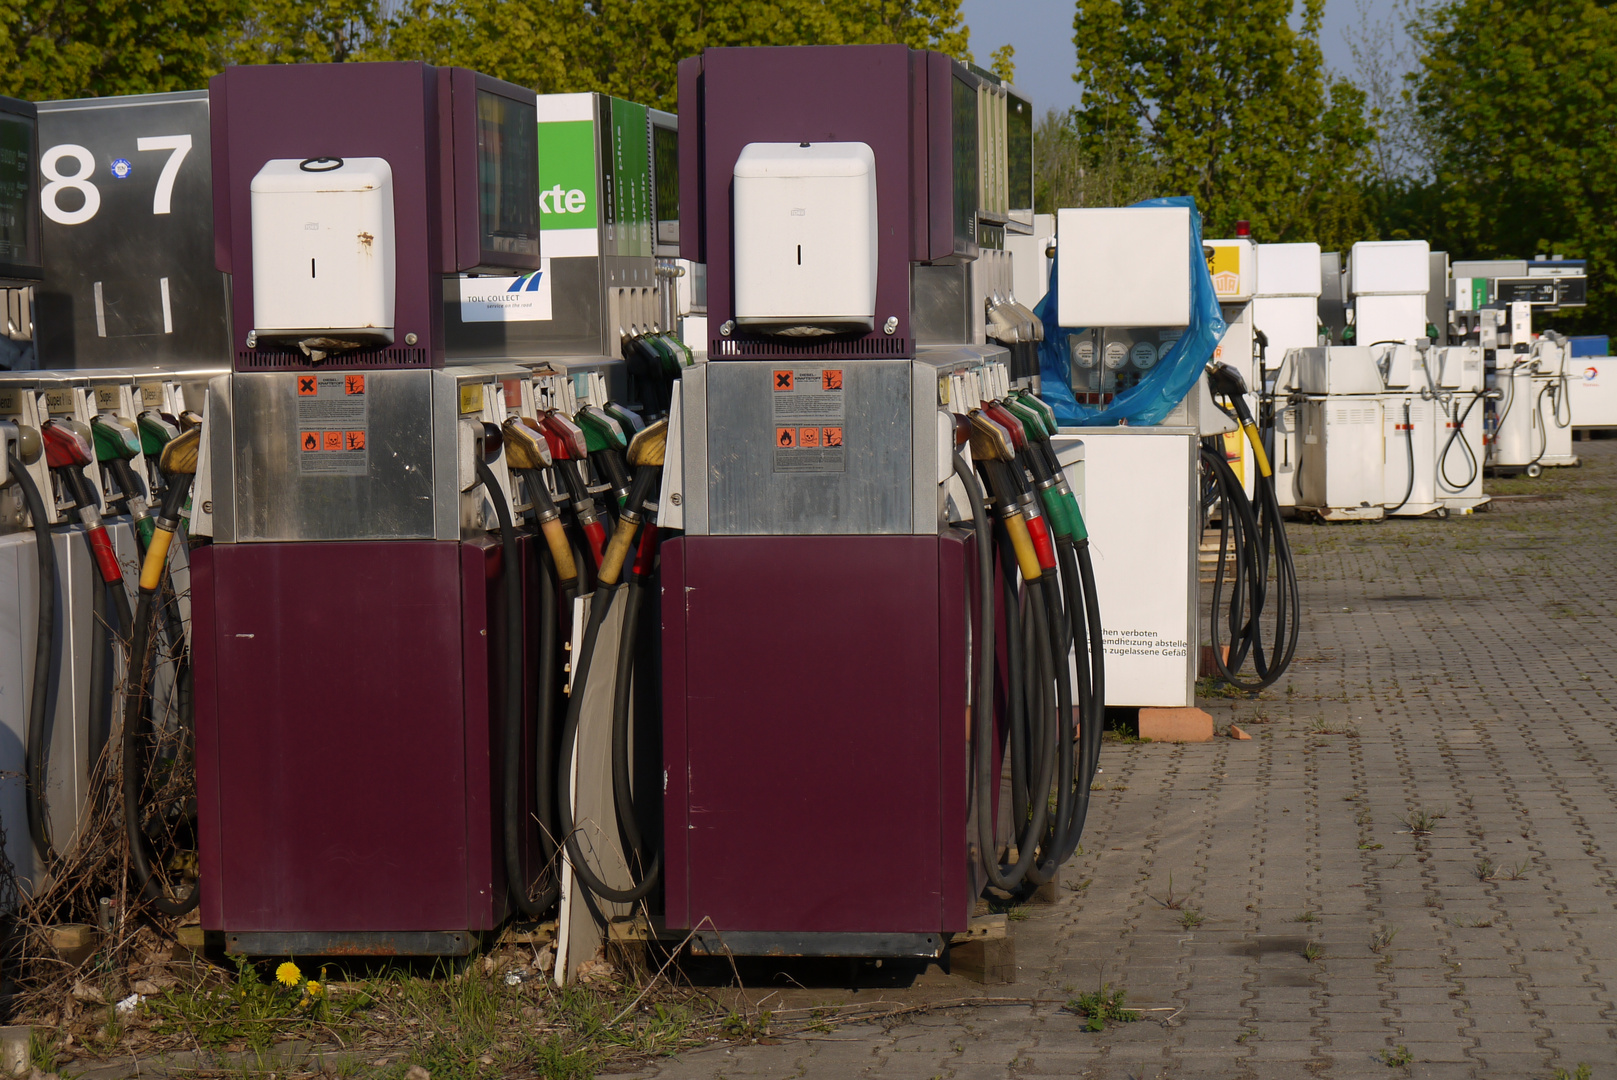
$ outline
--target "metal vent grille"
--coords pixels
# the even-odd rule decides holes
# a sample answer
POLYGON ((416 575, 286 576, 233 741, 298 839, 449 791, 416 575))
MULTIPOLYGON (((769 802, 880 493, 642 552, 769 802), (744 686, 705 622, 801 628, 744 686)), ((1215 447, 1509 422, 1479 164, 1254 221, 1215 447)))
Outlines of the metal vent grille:
POLYGON ((769 340, 716 337, 710 341, 710 357, 747 359, 794 358, 828 360, 874 358, 902 358, 912 355, 913 343, 906 337, 869 337, 852 340, 830 340, 806 344, 784 344, 769 340))
POLYGON ((264 349, 239 350, 236 354, 235 371, 263 371, 415 369, 432 367, 430 351, 423 348, 389 347, 380 349, 355 350, 332 357, 318 364, 313 363, 300 352, 264 349))

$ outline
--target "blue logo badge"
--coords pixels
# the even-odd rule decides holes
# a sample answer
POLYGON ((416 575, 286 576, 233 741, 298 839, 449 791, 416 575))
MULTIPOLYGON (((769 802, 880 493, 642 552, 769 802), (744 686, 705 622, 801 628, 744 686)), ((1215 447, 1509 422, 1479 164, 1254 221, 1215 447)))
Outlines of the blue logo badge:
POLYGON ((133 171, 131 162, 127 159, 122 158, 118 158, 111 162, 110 169, 112 176, 116 179, 122 180, 130 177, 133 171))

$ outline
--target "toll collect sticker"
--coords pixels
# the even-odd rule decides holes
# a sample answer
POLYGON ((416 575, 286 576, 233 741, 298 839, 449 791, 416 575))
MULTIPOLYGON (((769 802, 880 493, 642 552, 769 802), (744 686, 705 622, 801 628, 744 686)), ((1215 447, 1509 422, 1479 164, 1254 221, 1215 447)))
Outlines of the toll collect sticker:
POLYGON ((541 269, 516 277, 463 277, 458 280, 461 319, 463 323, 548 321, 553 318, 549 259, 541 259, 541 269))
POLYGON ((842 368, 813 366, 774 369, 771 376, 773 463, 773 473, 841 474, 845 471, 844 442, 845 409, 842 368))
POLYGON ((332 373, 299 373, 294 376, 294 395, 296 406, 299 472, 306 475, 347 475, 362 476, 368 474, 368 401, 365 372, 336 372, 332 373))

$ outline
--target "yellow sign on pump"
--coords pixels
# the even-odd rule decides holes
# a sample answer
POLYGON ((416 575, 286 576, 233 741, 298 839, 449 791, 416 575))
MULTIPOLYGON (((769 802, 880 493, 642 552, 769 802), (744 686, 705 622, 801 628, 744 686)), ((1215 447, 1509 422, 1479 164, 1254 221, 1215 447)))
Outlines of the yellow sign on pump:
POLYGON ((1241 248, 1232 245, 1212 247, 1208 264, 1215 290, 1220 298, 1237 295, 1241 292, 1241 248))
POLYGON ((1241 428, 1223 433, 1223 448, 1231 469, 1245 487, 1247 480, 1247 472, 1246 437, 1241 428))
POLYGON ((462 415, 481 412, 484 407, 483 383, 463 383, 459 387, 459 410, 462 415))

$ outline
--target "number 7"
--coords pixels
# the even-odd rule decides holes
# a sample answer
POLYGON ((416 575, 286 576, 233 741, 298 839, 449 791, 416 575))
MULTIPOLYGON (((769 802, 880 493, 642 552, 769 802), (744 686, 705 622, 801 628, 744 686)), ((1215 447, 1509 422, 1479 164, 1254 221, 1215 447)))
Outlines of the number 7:
POLYGON ((151 151, 168 150, 172 153, 162 167, 155 190, 153 204, 153 215, 165 215, 170 213, 172 192, 179 168, 192 148, 192 137, 189 133, 180 135, 137 138, 138 151, 151 151))

